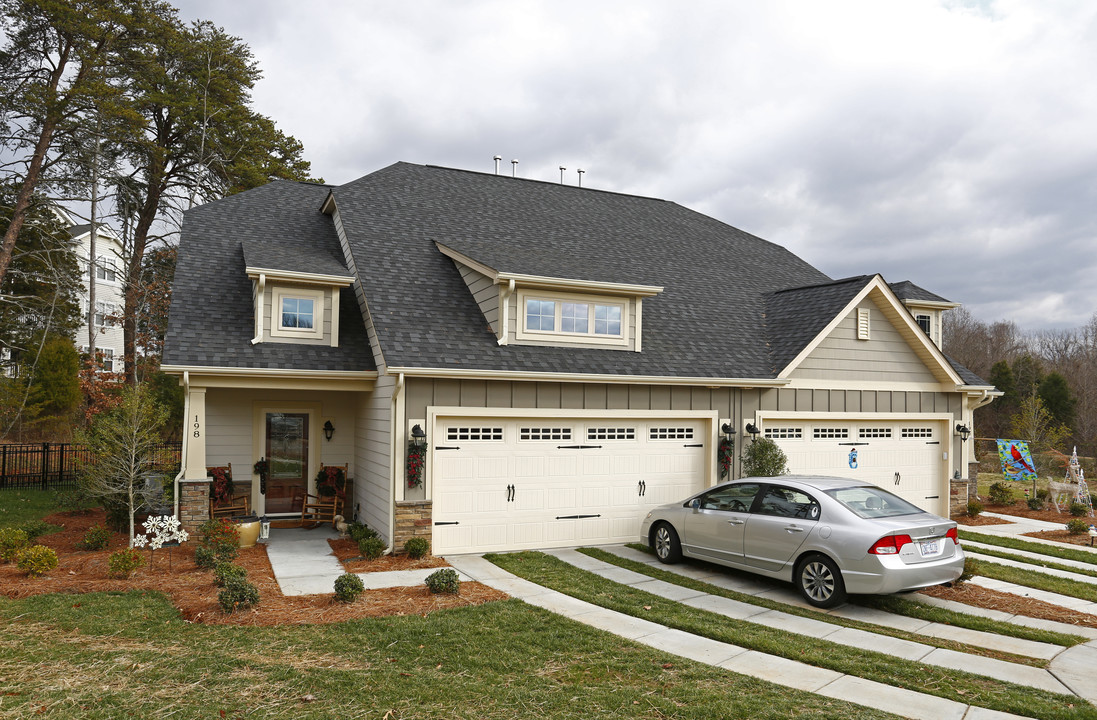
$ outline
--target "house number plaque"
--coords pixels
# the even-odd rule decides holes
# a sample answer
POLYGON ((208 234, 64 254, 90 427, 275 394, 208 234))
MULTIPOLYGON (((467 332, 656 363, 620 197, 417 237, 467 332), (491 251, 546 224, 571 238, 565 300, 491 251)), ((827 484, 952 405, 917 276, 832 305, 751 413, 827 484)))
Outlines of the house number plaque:
POLYGON ((200 432, 201 425, 199 421, 199 415, 195 415, 195 420, 193 424, 193 437, 197 438, 201 437, 201 430, 200 432))

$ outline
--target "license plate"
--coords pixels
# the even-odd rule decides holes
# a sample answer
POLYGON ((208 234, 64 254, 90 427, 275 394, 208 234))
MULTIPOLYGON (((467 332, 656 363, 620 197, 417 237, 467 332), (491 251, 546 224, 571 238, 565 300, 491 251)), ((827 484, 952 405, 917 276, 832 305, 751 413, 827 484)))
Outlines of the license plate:
POLYGON ((939 539, 934 539, 932 540, 920 541, 919 544, 921 554, 923 557, 927 556, 936 555, 939 551, 939 539))

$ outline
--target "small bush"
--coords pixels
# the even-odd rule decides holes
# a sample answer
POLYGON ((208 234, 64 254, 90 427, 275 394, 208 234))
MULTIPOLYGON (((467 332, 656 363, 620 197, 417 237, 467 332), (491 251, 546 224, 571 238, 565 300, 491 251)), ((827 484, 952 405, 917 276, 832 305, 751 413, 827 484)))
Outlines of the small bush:
POLYGON ((35 545, 23 549, 18 553, 17 560, 18 568, 30 577, 36 577, 56 568, 58 564, 58 558, 54 549, 41 545, 35 545))
POLYGON ((995 482, 989 486, 989 500, 991 504, 998 505, 1008 505, 1013 504, 1014 500, 1012 489, 1008 485, 1003 482, 995 482))
POLYGON ((1029 509, 1035 511, 1041 511, 1044 507, 1044 501, 1036 497, 1027 499, 1027 505, 1029 509))
POLYGON ((386 548, 385 542, 378 537, 367 537, 358 542, 360 552, 366 559, 374 560, 380 557, 386 548))
POLYGON ((773 439, 762 437, 753 440, 745 445, 742 457, 742 477, 769 476, 779 476, 787 473, 787 457, 773 439))
POLYGON ((358 522, 353 522, 348 524, 347 533, 356 543, 360 543, 364 539, 372 537, 380 537, 377 532, 366 525, 358 522))
POLYGON ((364 591, 364 584, 361 578, 357 575, 350 573, 344 573, 335 580, 334 585, 334 592, 337 600, 348 603, 355 601, 358 596, 364 591))
POLYGON ((420 537, 411 537, 404 544, 404 550, 412 559, 419 559, 423 557, 429 552, 430 544, 426 538, 420 537))
POLYGON ((1089 509, 1085 504, 1076 501, 1072 501, 1069 510, 1071 516, 1078 518, 1088 515, 1089 509))
POLYGON ((456 594, 459 592, 460 582, 456 571, 451 568, 443 568, 431 574, 424 580, 431 593, 436 594, 446 593, 449 594, 456 594))
POLYGON ((222 545, 218 547, 213 547, 206 545, 199 545, 195 550, 195 564, 200 568, 208 570, 214 570, 219 564, 230 563, 238 557, 238 546, 222 545))
POLYGON ((1035 497, 1045 503, 1048 498, 1049 494, 1048 489, 1044 488, 1040 488, 1035 492, 1035 497))
POLYGON ((238 609, 245 609, 259 603, 259 594, 256 586, 244 579, 230 579, 219 593, 218 598, 219 605, 225 613, 232 613, 238 609))
POLYGON ((41 520, 29 520, 17 526, 27 534, 28 543, 33 543, 41 536, 51 532, 58 528, 41 520))
POLYGON ((1084 520, 1080 518, 1073 518, 1066 524, 1066 528, 1069 533, 1073 535, 1077 535, 1087 533, 1089 529, 1088 523, 1084 520))
POLYGON ((124 548, 111 553, 108 560, 108 575, 111 577, 125 579, 130 577, 136 570, 144 565, 145 561, 139 551, 133 548, 124 548))
POLYGON ((80 549, 91 551, 102 550, 108 547, 110 541, 112 536, 112 531, 105 527, 100 525, 96 525, 88 529, 81 540, 77 544, 80 549))
POLYGON ((963 571, 957 580, 953 582, 953 586, 959 586, 971 579, 975 575, 979 574, 979 566, 978 561, 970 557, 966 557, 963 571))
POLYGON ((233 564, 229 562, 220 562, 213 568, 217 586, 226 587, 228 583, 234 580, 246 580, 247 576, 247 572, 245 568, 233 564))
POLYGON ((28 536, 24 530, 9 527, 7 528, 0 528, 0 560, 7 562, 12 562, 16 560, 19 552, 29 545, 28 536))
POLYGON ((967 504, 966 513, 969 517, 974 518, 979 516, 984 511, 984 506, 977 500, 970 500, 967 504))
POLYGON ((202 545, 215 547, 231 545, 237 547, 239 546, 239 532, 235 524, 227 518, 218 518, 209 520, 199 526, 200 541, 202 545))

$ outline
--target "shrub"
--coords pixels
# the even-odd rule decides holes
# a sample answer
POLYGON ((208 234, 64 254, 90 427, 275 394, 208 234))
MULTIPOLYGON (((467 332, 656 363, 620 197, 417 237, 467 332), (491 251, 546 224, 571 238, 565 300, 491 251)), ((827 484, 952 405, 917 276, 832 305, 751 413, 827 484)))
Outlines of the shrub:
POLYGON ((26 533, 28 543, 33 543, 41 536, 57 529, 56 527, 41 520, 28 520, 17 527, 26 533))
POLYGON ((113 532, 99 524, 88 529, 81 540, 77 544, 80 549, 92 551, 102 550, 108 547, 113 532))
POLYGON ((334 585, 335 596, 337 600, 348 603, 353 602, 364 590, 364 584, 361 578, 357 575, 349 573, 344 573, 335 580, 334 585))
POLYGON ((970 579, 975 575, 979 574, 979 562, 970 557, 966 557, 963 571, 959 578, 953 582, 953 586, 959 586, 970 579))
POLYGON ((17 564, 20 570, 30 577, 36 577, 58 567, 58 558, 54 549, 41 545, 35 545, 23 549, 18 553, 17 564))
POLYGON ((228 583, 234 580, 246 580, 247 576, 247 572, 245 568, 235 565, 230 562, 218 562, 214 569, 214 573, 217 585, 221 587, 226 587, 228 583))
POLYGON ((1035 497, 1044 502, 1048 499, 1049 491, 1045 488, 1041 488, 1036 490, 1035 497))
POLYGON ((1014 501, 1012 490, 1008 485, 1003 482, 995 482, 989 486, 989 500, 991 504, 1000 505, 1011 505, 1014 501))
POLYGON ((1089 529, 1088 523, 1084 520, 1080 518, 1073 518, 1066 524, 1066 528, 1069 533, 1073 535, 1077 535, 1087 533, 1089 529))
POLYGON ((979 516, 984 510, 983 504, 976 499, 975 500, 971 500, 967 503, 966 514, 970 517, 974 518, 979 516))
POLYGON ((195 564, 200 568, 208 570, 213 570, 219 565, 225 563, 230 563, 238 556, 238 548, 234 546, 223 545, 216 548, 206 545, 199 545, 195 550, 195 564))
POLYGON ((228 518, 209 519, 198 527, 201 545, 215 547, 231 545, 237 547, 239 546, 239 532, 235 524, 228 518))
POLYGON ((256 586, 244 579, 231 579, 226 582, 224 589, 219 592, 218 597, 219 605, 225 613, 231 613, 238 609, 244 609, 259 603, 259 594, 256 586))
POLYGON ((1072 501, 1069 508, 1070 515, 1077 518, 1082 517, 1088 514, 1089 508, 1084 504, 1076 501, 1072 501))
POLYGON ((787 456, 772 439, 762 437, 753 440, 746 444, 742 458, 742 472, 744 477, 778 476, 787 473, 787 456))
POLYGON ((404 550, 412 559, 419 559, 423 557, 429 552, 430 544, 426 538, 420 537, 411 537, 404 544, 404 550))
POLYGON ((361 554, 368 559, 373 560, 380 558, 386 548, 385 542, 378 537, 367 537, 357 543, 361 554))
POLYGON ((362 540, 371 537, 379 537, 378 533, 364 524, 357 522, 348 523, 347 533, 357 543, 361 543, 362 540))
POLYGON ((451 568, 443 568, 431 574, 424 580, 431 593, 438 594, 442 593, 455 594, 459 593, 460 582, 456 571, 451 568))
POLYGON ((133 548, 124 548, 111 553, 108 560, 108 575, 111 577, 124 579, 128 578, 140 567, 144 565, 145 561, 139 551, 133 548))
POLYGON ((7 527, 9 528, 0 528, 0 560, 7 562, 12 562, 16 560, 18 552, 25 548, 29 543, 26 531, 16 528, 7 527))
POLYGON ((1036 497, 1027 499, 1027 505, 1029 509, 1035 511, 1041 511, 1044 507, 1044 501, 1036 497))

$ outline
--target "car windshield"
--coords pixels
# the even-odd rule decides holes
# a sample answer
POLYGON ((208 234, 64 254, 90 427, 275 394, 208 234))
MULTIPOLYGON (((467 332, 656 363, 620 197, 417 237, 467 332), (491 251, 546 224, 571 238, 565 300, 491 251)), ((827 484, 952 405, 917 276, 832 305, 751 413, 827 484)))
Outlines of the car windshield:
POLYGON ((858 486, 826 490, 825 492, 861 518, 883 518, 922 513, 922 509, 883 489, 871 486, 858 486))

